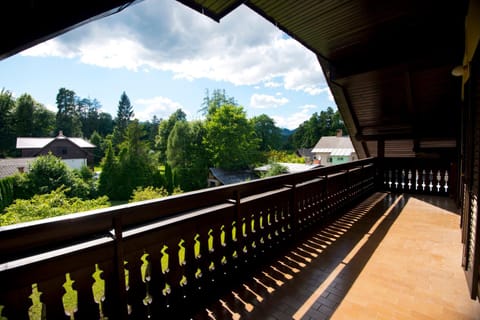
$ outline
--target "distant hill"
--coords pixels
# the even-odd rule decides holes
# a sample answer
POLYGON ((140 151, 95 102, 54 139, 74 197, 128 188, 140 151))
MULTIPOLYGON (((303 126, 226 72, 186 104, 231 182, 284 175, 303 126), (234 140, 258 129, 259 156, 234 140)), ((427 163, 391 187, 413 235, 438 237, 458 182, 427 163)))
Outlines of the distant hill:
POLYGON ((282 136, 287 137, 291 135, 296 131, 294 130, 290 130, 286 128, 281 128, 281 132, 282 136))

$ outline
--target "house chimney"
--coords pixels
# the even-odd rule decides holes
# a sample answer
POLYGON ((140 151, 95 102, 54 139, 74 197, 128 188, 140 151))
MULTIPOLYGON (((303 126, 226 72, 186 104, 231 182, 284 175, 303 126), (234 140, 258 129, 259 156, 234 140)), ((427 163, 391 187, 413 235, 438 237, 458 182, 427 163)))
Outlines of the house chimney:
POLYGON ((342 137, 343 135, 343 130, 341 129, 337 129, 336 133, 336 137, 342 137))

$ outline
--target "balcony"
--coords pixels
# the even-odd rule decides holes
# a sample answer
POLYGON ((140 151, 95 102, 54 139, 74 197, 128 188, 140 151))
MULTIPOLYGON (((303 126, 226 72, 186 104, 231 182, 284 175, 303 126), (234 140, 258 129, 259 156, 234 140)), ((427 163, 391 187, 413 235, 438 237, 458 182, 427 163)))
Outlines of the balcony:
POLYGON ((49 319, 142 319, 149 318, 270 319, 349 318, 352 313, 370 318, 374 312, 382 318, 413 318, 417 315, 439 319, 441 315, 455 315, 462 319, 473 319, 480 305, 469 298, 466 282, 462 278, 459 218, 448 196, 453 178, 447 163, 410 161, 390 159, 366 159, 345 164, 234 185, 209 189, 161 199, 0 228, 0 297, 1 315, 10 319, 26 319, 45 316, 49 319), (415 307, 424 298, 425 304, 415 307))

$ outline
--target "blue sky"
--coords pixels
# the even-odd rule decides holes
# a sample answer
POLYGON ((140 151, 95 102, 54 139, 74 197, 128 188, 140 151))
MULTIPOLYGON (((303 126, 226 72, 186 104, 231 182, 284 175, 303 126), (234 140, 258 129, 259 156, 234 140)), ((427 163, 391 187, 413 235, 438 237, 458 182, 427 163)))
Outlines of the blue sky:
POLYGON ((29 93, 39 102, 56 112, 55 99, 59 88, 64 87, 73 91, 82 98, 95 98, 100 101, 103 110, 115 116, 121 92, 126 92, 134 108, 135 117, 143 121, 151 119, 154 115, 165 119, 178 108, 182 108, 190 120, 202 118, 199 109, 207 89, 225 89, 227 94, 233 97, 246 109, 248 118, 264 113, 273 118, 278 126, 293 129, 306 120, 315 112, 320 112, 330 106, 337 109, 315 55, 267 21, 246 7, 241 6, 217 23, 173 0, 145 0, 117 14, 88 24, 8 58, 0 61, 0 87, 10 91, 16 96, 29 93))

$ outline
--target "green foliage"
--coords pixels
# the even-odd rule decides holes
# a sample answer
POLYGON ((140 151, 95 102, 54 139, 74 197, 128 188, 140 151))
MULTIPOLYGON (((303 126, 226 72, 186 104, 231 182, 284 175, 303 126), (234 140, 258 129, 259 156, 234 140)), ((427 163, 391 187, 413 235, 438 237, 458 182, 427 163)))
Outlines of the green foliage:
POLYGON ((131 104, 129 99, 125 92, 123 92, 120 98, 117 111, 117 116, 115 120, 116 127, 118 130, 121 136, 123 136, 126 132, 127 128, 131 121, 134 116, 133 107, 131 104))
POLYGON ((41 104, 35 101, 33 113, 33 118, 32 137, 43 137, 52 136, 54 132, 56 120, 56 116, 55 113, 49 110, 41 104))
POLYGON ((169 195, 168 191, 164 188, 163 187, 157 188, 152 186, 149 186, 145 187, 137 187, 134 191, 130 200, 129 199, 129 203, 140 201, 147 200, 155 199, 165 197, 169 195))
POLYGON ((0 212, 12 203, 14 199, 14 185, 15 179, 12 175, 11 177, 7 177, 0 179, 0 212))
POLYGON ((45 194, 35 195, 30 199, 16 199, 13 204, 6 208, 5 213, 6 214, 0 215, 0 225, 2 226, 52 217, 58 216, 66 214, 86 211, 101 208, 109 207, 108 197, 102 197, 91 200, 83 200, 77 197, 68 197, 66 194, 69 190, 62 187, 45 194))
POLYGON ((289 153, 285 151, 272 150, 266 153, 269 162, 276 163, 274 162, 295 163, 305 163, 305 159, 303 157, 299 157, 296 153, 289 153))
POLYGON ((170 115, 169 119, 161 121, 158 125, 158 134, 155 139, 156 143, 156 147, 159 151, 160 155, 159 159, 161 163, 165 163, 167 160, 167 153, 166 155, 167 150, 168 138, 176 123, 181 121, 182 122, 186 122, 186 115, 181 109, 177 109, 174 113, 170 115))
POLYGON ((145 135, 138 121, 134 120, 128 126, 126 131, 125 140, 120 146, 120 151, 117 158, 111 144, 108 145, 105 158, 102 162, 102 170, 99 181, 99 192, 106 195, 113 200, 129 200, 134 190, 138 187, 150 186, 159 187, 163 184, 155 154, 150 152, 148 145, 142 138, 145 135))
POLYGON ((167 192, 170 194, 173 192, 174 181, 173 174, 171 166, 167 163, 165 165, 165 179, 167 192))
POLYGON ((93 131, 93 132, 89 139, 92 144, 96 146, 94 150, 93 149, 94 161, 94 165, 95 165, 99 164, 104 155, 102 148, 102 143, 103 145, 104 140, 97 131, 93 131))
POLYGON ((205 133, 205 129, 202 123, 198 121, 194 122, 179 121, 175 125, 169 136, 167 146, 167 164, 173 168, 174 183, 172 185, 179 186, 184 190, 190 191, 199 189, 206 187, 208 171, 207 159, 202 142, 205 133))
POLYGON ((323 136, 330 136, 335 135, 338 129, 341 129, 345 135, 347 132, 346 128, 337 109, 334 113, 333 108, 329 107, 326 110, 319 113, 314 113, 309 120, 306 121, 299 126, 291 137, 292 141, 292 145, 295 149, 302 148, 313 148, 318 141, 323 136))
POLYGON ((3 89, 0 92, 0 153, 0 157, 4 157, 11 154, 15 152, 15 138, 14 117, 13 113, 15 102, 11 92, 3 89))
POLYGON ((270 166, 269 170, 263 174, 262 173, 262 177, 269 177, 274 176, 288 172, 288 169, 284 166, 280 164, 276 163, 272 163, 270 166))
POLYGON ((200 111, 202 114, 207 116, 207 118, 212 115, 222 106, 226 105, 239 106, 234 98, 235 97, 229 97, 226 93, 224 89, 214 89, 211 97, 207 88, 205 95, 200 111))
POLYGON ((247 120, 245 112, 241 106, 227 105, 223 105, 216 110, 213 114, 209 116, 206 122, 206 133, 204 139, 204 144, 210 156, 211 165, 228 170, 244 169, 259 161, 260 155, 259 150, 259 139, 255 137, 255 132, 252 123, 247 120))
POLYGON ((261 151, 276 150, 280 149, 282 140, 281 129, 276 126, 274 120, 265 114, 263 114, 252 118, 251 121, 253 124, 256 135, 260 140, 260 145, 259 147, 261 151))
POLYGON ((16 104, 15 114, 16 124, 16 132, 17 136, 28 137, 32 136, 33 128, 33 114, 34 106, 35 102, 31 96, 27 94, 23 94, 17 99, 16 104))
POLYGON ((58 93, 56 97, 56 101, 58 110, 56 116, 56 125, 58 130, 62 130, 65 136, 74 137, 78 137, 82 136, 82 124, 80 120, 80 116, 77 109, 76 99, 75 92, 71 90, 64 88, 60 88, 58 93))
POLYGON ((116 184, 118 181, 118 173, 117 171, 118 167, 118 163, 110 140, 105 141, 107 145, 106 149, 105 156, 102 160, 101 165, 102 170, 99 179, 99 193, 104 195, 108 195, 110 199, 117 199, 116 190, 116 184))
POLYGON ((23 186, 26 189, 20 192, 29 197, 35 194, 45 194, 64 186, 69 188, 67 193, 68 195, 83 198, 88 198, 90 194, 90 189, 87 183, 77 176, 60 158, 56 157, 50 153, 47 155, 37 157, 35 161, 32 162, 29 172, 25 174, 26 180, 23 186))

